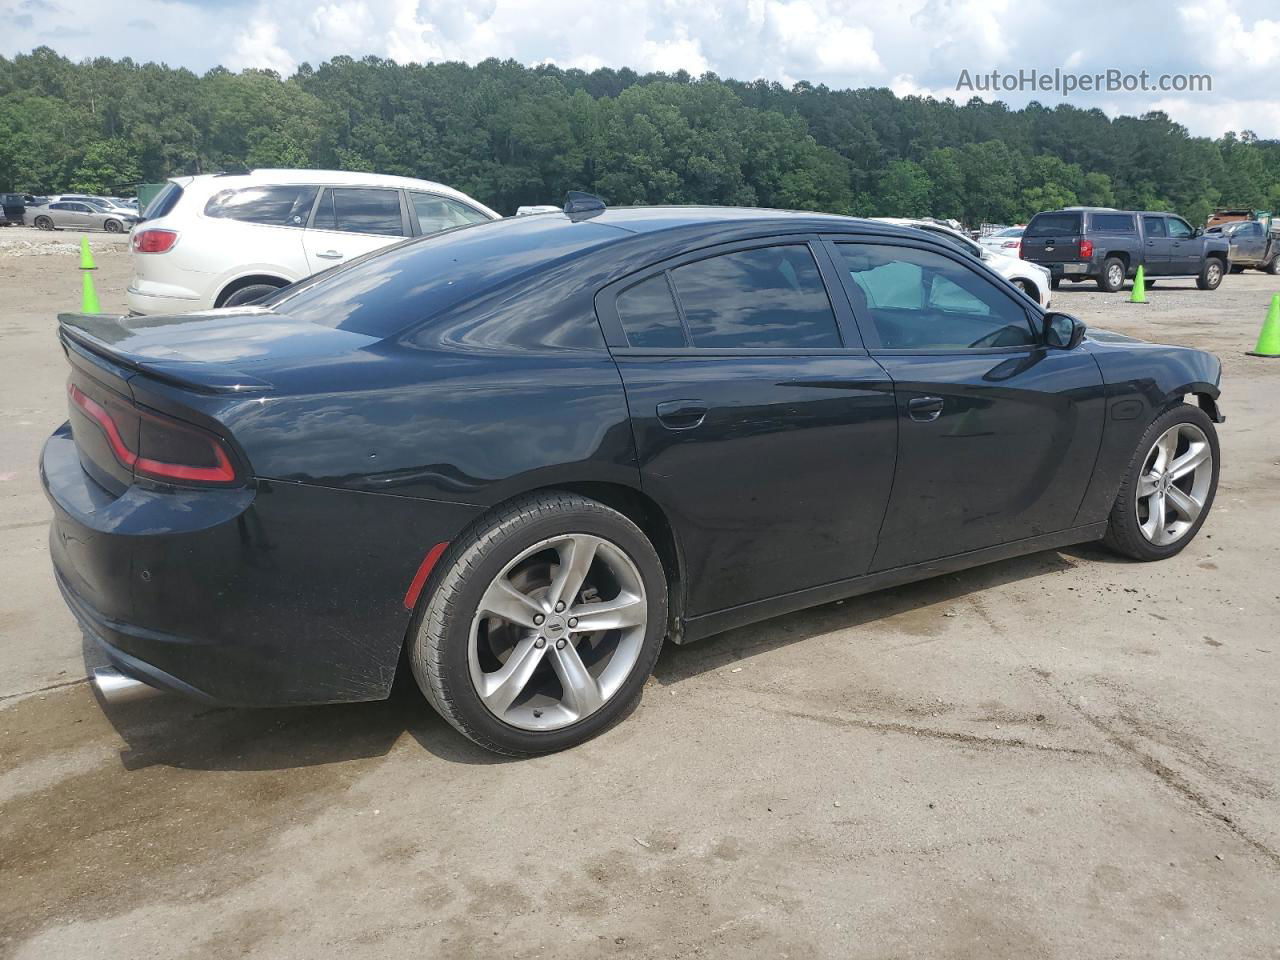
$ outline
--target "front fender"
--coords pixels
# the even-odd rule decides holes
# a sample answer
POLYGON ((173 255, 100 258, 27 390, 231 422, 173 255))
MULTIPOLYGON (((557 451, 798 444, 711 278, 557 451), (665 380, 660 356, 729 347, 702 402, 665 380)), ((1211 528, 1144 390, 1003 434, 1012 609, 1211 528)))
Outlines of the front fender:
POLYGON ((1118 489, 1141 438, 1150 423, 1171 404, 1195 395, 1200 406, 1214 422, 1224 422, 1219 406, 1221 365, 1217 356, 1198 350, 1141 341, 1092 330, 1086 347, 1098 363, 1104 382, 1107 400, 1107 413, 1102 442, 1094 474, 1076 517, 1076 525, 1106 520, 1118 489))

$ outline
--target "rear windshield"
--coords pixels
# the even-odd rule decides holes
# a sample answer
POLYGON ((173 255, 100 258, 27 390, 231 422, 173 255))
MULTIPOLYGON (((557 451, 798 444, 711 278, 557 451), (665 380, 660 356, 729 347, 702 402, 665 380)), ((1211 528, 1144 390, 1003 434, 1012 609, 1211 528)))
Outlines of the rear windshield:
POLYGON ((163 217, 169 214, 174 208, 183 195, 183 188, 176 183, 171 181, 154 197, 143 212, 143 219, 153 219, 163 217))
POLYGON ((1039 214, 1032 219, 1025 231, 1025 237, 1046 237, 1075 235, 1081 232, 1081 217, 1079 213, 1064 212, 1039 214))
POLYGON ((589 222, 573 223, 561 215, 501 219, 465 226, 396 244, 284 289, 262 304, 278 312, 327 327, 382 338, 439 315, 449 308, 475 296, 497 288, 520 275, 536 271, 560 259, 626 235, 612 228, 589 222))

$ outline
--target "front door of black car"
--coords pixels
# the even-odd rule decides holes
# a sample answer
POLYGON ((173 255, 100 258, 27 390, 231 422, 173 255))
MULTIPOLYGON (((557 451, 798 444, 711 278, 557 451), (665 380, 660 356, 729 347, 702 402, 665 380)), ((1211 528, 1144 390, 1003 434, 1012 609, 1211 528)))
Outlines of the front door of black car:
POLYGON ((1002 281, 950 254, 889 241, 829 243, 871 355, 885 367, 895 382, 899 420, 899 451, 893 489, 872 571, 884 570, 1070 528, 1093 470, 1104 421, 1100 371, 1086 349, 1052 350, 1042 346, 1027 305, 1002 281))
POLYGON ((687 614, 693 616, 866 573, 871 561, 893 473, 897 425, 892 387, 882 368, 863 350, 843 296, 833 306, 828 284, 839 294, 838 279, 824 253, 800 238, 720 247, 678 258, 606 288, 596 299, 597 309, 624 383, 633 426, 642 486, 668 513, 679 537, 687 578, 687 614))

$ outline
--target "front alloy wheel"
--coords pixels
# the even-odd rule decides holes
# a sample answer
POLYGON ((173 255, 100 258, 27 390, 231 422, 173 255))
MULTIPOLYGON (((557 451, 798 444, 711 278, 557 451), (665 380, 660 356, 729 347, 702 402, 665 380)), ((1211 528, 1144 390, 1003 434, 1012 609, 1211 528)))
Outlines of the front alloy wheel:
POLYGON ((1213 423, 1200 407, 1180 403, 1169 408, 1148 427, 1132 460, 1111 511, 1105 542, 1117 552, 1137 560, 1154 560, 1172 556, 1192 541, 1207 517, 1215 495, 1219 472, 1219 447, 1213 423))
POLYGON ((1138 481, 1135 497, 1135 508, 1139 517, 1139 528, 1146 539, 1157 546, 1171 545, 1184 537, 1203 512, 1213 479, 1213 454, 1204 432, 1193 423, 1182 423, 1171 427, 1159 437, 1149 454, 1138 481))

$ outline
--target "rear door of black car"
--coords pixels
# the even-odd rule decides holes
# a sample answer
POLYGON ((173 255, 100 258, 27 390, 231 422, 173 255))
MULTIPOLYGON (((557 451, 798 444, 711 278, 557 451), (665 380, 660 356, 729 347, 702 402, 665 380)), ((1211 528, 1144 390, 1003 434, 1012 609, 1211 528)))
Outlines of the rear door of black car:
POLYGON ((828 258, 813 238, 792 236, 717 246, 669 260, 606 287, 596 298, 597 311, 626 388, 644 489, 667 510, 679 532, 688 576, 688 615, 694 616, 866 573, 870 565, 892 478, 897 431, 892 382, 862 346, 828 258))
POLYGON ((899 423, 896 478, 871 571, 886 570, 1070 528, 1092 472, 1104 425, 1101 373, 1085 347, 1070 351, 1045 349, 1036 330, 1037 313, 994 277, 957 255, 902 239, 879 238, 853 241, 832 237, 828 243, 871 357, 883 365, 895 381, 899 423))

